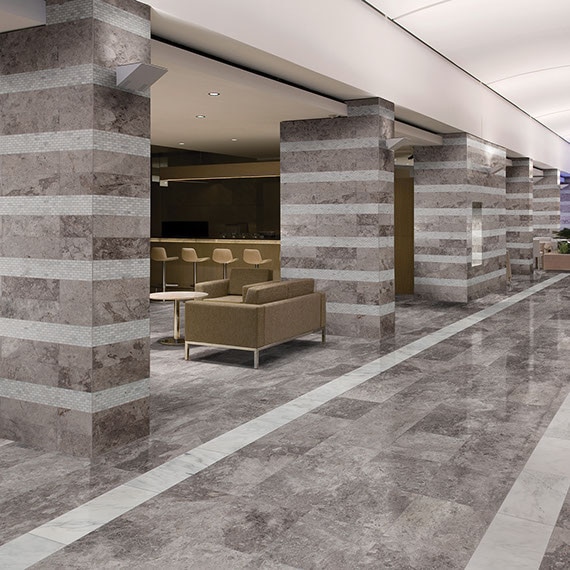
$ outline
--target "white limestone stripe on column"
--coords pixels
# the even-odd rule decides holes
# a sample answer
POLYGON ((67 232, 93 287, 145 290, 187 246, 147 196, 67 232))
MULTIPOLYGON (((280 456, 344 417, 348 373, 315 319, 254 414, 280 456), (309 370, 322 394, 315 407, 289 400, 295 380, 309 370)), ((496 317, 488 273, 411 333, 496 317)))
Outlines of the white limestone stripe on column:
POLYGON ((91 413, 102 411, 150 396, 150 379, 144 379, 95 392, 87 392, 6 379, 0 378, 0 397, 77 411, 91 413))
POLYGON ((4 336, 17 339, 48 342, 89 348, 115 343, 150 337, 149 319, 145 319, 92 327, 88 326, 44 322, 5 318, 0 318, 0 337, 4 336))
POLYGON ((0 200, 0 215, 19 216, 32 216, 99 215, 148 217, 150 213, 150 199, 120 196, 98 195, 49 195, 45 196, 3 196, 0 200))
POLYGON ((98 150, 128 154, 137 156, 150 157, 150 150, 149 139, 120 133, 87 129, 83 130, 50 132, 8 135, 0 136, 0 155, 36 153, 81 150, 98 150))
POLYGON ((148 258, 134 259, 104 260, 87 261, 80 260, 45 259, 25 258, 0 258, 0 276, 23 277, 46 279, 72 280, 83 281, 102 281, 129 278, 149 278, 149 262, 148 258))
POLYGON ((284 268, 280 271, 282 276, 288 278, 301 278, 306 277, 324 280, 347 281, 352 281, 372 283, 380 283, 390 281, 394 279, 394 270, 375 271, 323 269, 308 269, 284 268))

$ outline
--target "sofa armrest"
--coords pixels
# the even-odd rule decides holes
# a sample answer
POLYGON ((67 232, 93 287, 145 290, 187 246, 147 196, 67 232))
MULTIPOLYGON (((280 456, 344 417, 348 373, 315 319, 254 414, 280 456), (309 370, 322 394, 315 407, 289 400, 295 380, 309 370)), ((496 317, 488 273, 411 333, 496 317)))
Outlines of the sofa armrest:
POLYGON ((190 301, 185 304, 185 337, 186 341, 198 343, 231 346, 249 348, 258 348, 265 345, 265 307, 261 305, 250 305, 212 301, 208 302, 200 302, 190 301))
POLYGON ((204 292, 208 294, 208 298, 214 298, 218 297, 227 296, 229 291, 229 279, 223 279, 219 280, 216 280, 196 283, 195 287, 195 291, 204 292))
POLYGON ((326 321, 326 310, 324 304, 324 295, 319 292, 265 304, 265 328, 265 339, 267 344, 271 344, 324 328, 326 321))

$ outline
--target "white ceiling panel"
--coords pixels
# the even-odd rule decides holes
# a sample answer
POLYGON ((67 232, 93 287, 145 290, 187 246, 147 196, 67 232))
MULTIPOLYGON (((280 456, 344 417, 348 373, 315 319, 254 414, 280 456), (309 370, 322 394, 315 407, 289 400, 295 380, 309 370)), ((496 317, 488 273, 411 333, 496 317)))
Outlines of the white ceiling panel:
POLYGON ((338 102, 228 65, 157 41, 152 41, 152 63, 167 68, 168 72, 152 87, 151 110, 151 141, 158 146, 177 147, 184 143, 182 148, 254 158, 274 158, 279 156, 279 125, 281 121, 303 118, 317 118, 346 114, 346 104, 338 102), (212 96, 213 91, 220 95, 212 96))
POLYGON ((529 73, 510 78, 491 84, 491 87, 536 118, 553 113, 570 109, 570 66, 566 67, 551 69, 534 73, 529 73))
POLYGON ((391 19, 395 19, 401 17, 406 14, 424 9, 433 5, 446 3, 453 0, 445 0, 441 1, 431 0, 365 0, 369 4, 376 8, 391 19))
POLYGON ((45 0, 0 0, 0 33, 20 29, 42 25, 46 23, 46 11, 45 0))
POLYGON ((547 116, 541 117, 541 122, 565 138, 570 141, 570 109, 562 112, 552 114, 547 116))
POLYGON ((570 0, 548 0, 544 2, 533 0, 446 0, 438 2, 426 0, 370 0, 369 3, 444 56, 562 136, 568 139, 568 130, 560 130, 565 121, 559 117, 555 120, 545 118, 570 108, 570 0))

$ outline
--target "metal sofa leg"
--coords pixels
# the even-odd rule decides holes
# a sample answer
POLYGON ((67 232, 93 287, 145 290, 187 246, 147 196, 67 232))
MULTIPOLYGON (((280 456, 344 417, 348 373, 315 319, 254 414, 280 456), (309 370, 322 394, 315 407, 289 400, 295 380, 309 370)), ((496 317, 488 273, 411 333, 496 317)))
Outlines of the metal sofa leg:
POLYGON ((189 357, 190 349, 190 345, 189 343, 185 343, 185 360, 189 360, 190 359, 189 357))
POLYGON ((259 351, 260 350, 256 349, 254 351, 254 369, 258 369, 259 365, 259 351))
POLYGON ((323 327, 321 331, 322 339, 322 343, 325 343, 326 341, 326 329, 323 327))

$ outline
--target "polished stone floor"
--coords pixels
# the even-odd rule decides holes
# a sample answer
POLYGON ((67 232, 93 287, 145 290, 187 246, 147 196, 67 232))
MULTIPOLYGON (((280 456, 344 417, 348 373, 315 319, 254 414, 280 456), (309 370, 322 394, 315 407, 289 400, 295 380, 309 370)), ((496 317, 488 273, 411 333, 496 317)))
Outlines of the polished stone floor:
POLYGON ((184 361, 182 348, 163 347, 155 340, 171 332, 171 304, 152 303, 152 436, 92 461, 43 452, 0 440, 0 545, 0 569, 25 568, 34 548, 50 548, 66 533, 67 546, 34 564, 33 568, 237 569, 242 568, 364 568, 400 570, 570 568, 570 390, 570 277, 551 282, 552 274, 535 283, 516 281, 508 295, 491 295, 468 305, 435 304, 404 297, 397 302, 397 338, 381 344, 333 336, 322 346, 316 334, 261 353, 260 370, 253 370, 251 353, 195 347, 191 362, 184 361), (113 490, 120 501, 135 488, 139 501, 116 511, 90 532, 49 522, 77 509, 97 519, 97 502, 85 508, 87 502, 113 490), (206 455, 210 462, 196 468, 206 455))

